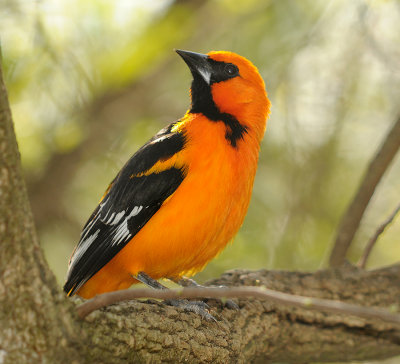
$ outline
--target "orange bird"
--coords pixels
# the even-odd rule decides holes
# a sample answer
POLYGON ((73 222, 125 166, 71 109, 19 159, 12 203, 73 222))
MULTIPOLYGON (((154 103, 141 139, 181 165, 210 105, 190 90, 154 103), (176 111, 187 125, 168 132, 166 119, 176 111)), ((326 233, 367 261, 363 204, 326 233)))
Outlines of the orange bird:
POLYGON ((199 271, 231 241, 243 222, 249 203, 256 171, 260 145, 265 129, 270 106, 263 80, 254 65, 243 57, 231 52, 219 51, 202 54, 180 50, 176 50, 190 68, 193 79, 191 87, 191 107, 182 118, 161 130, 133 155, 111 183, 83 229, 79 242, 70 259, 67 279, 64 289, 69 296, 76 293, 86 299, 98 294, 127 288, 138 281, 149 283, 143 277, 153 280, 164 278, 178 280, 185 275, 190 276, 199 271))

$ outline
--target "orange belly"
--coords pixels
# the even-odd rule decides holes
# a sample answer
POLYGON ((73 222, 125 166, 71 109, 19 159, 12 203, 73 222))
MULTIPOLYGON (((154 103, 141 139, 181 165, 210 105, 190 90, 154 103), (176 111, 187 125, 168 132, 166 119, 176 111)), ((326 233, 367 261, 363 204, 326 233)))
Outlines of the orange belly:
POLYGON ((225 129, 222 123, 211 123, 207 121, 207 127, 213 130, 202 129, 197 132, 203 134, 203 138, 196 135, 196 145, 191 143, 190 134, 187 139, 191 146, 183 151, 185 160, 191 161, 186 177, 174 194, 167 199, 159 210, 118 254, 80 288, 78 294, 87 299, 97 294, 127 288, 138 281, 131 277, 142 271, 155 279, 166 277, 175 278, 185 275, 191 275, 201 270, 207 262, 218 254, 234 236, 242 223, 249 203, 257 162, 258 148, 252 153, 247 153, 245 158, 233 147, 226 148, 225 129), (210 134, 216 139, 210 141, 210 134))

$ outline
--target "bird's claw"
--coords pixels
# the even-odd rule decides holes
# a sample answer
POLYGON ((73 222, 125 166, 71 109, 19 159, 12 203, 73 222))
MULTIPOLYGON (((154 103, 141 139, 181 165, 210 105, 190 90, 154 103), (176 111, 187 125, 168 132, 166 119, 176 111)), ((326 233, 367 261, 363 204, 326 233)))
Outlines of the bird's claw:
MULTIPOLYGON (((172 278, 171 280, 183 287, 187 287, 208 288, 219 288, 223 289, 228 287, 223 285, 218 285, 204 286, 199 284, 194 280, 190 278, 184 277, 179 278, 181 279, 174 279, 172 278)), ((226 308, 234 310, 238 310, 240 309, 237 303, 230 299, 225 299, 227 300, 222 299, 215 298, 211 299, 205 299, 208 301, 214 301, 218 303, 219 303, 222 308, 226 308)))
POLYGON ((214 303, 215 305, 219 305, 219 307, 234 310, 239 310, 240 308, 237 303, 230 299, 211 298, 205 300, 211 304, 214 303))
POLYGON ((172 299, 168 300, 163 301, 169 305, 182 308, 186 311, 191 312, 193 312, 199 315, 204 319, 208 321, 210 321, 217 322, 217 321, 208 311, 209 307, 208 304, 202 301, 190 301, 183 299, 172 299))
MULTIPOLYGON (((222 307, 224 307, 228 309, 237 310, 241 309, 240 308, 238 304, 232 300, 230 299, 220 299, 216 298, 212 300, 214 300, 220 303, 222 307)), ((223 289, 229 288, 227 286, 221 285, 212 285, 208 287, 223 289)))
POLYGON ((230 299, 227 299, 225 302, 225 307, 232 310, 239 310, 240 308, 238 304, 234 301, 230 299))

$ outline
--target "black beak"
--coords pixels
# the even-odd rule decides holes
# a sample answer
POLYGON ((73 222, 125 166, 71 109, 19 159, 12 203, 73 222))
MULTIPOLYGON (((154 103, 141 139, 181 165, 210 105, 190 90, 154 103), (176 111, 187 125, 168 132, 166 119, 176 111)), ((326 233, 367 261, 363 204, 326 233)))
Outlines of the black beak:
POLYGON ((212 71, 211 66, 208 61, 208 56, 205 54, 197 53, 188 51, 180 50, 175 50, 182 58, 188 66, 191 71, 193 76, 200 75, 208 85, 210 82, 212 71))

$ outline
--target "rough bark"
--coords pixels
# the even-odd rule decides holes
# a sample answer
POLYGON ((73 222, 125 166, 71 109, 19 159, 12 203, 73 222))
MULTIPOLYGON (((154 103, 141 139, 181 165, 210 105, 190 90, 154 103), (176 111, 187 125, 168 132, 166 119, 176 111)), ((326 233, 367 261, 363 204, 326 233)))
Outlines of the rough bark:
MULTIPOLYGON (((239 299, 240 311, 222 309, 217 305, 212 305, 212 312, 219 322, 204 322, 194 314, 183 312, 155 301, 140 302, 136 301, 124 302, 92 313, 86 318, 84 326, 90 341, 90 354, 94 362, 133 363, 176 363, 180 362, 199 363, 271 363, 275 362, 300 363, 383 359, 400 354, 400 329, 394 325, 377 321, 284 307, 253 299, 239 299)), ((212 283, 228 285, 262 285, 284 292, 316 297, 335 299, 367 306, 389 307, 398 303, 400 296, 400 265, 371 272, 349 268, 339 270, 310 273, 271 271, 236 271, 228 272, 212 283)))
POLYGON ((24 363, 47 362, 52 363, 65 362, 65 358, 69 357, 71 362, 79 362, 74 337, 74 324, 72 306, 66 302, 57 285, 55 280, 46 263, 39 247, 33 223, 25 185, 22 177, 19 154, 14 132, 9 106, 0 68, 0 241, 1 245, 0 254, 0 363, 24 363))

